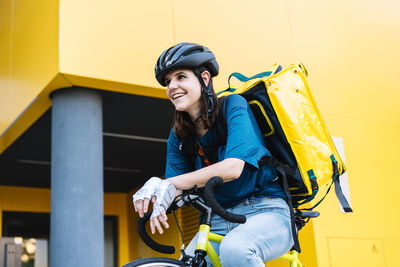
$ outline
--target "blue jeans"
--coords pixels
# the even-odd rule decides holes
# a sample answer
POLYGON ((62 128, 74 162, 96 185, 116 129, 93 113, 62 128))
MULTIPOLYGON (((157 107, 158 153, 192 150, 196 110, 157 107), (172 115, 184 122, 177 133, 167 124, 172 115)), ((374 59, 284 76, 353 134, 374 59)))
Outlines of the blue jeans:
MULTIPOLYGON (((294 244, 291 231, 290 214, 289 209, 285 201, 280 198, 272 198, 266 197, 262 198, 250 197, 237 205, 227 210, 233 213, 245 215, 247 219, 246 224, 229 223, 217 215, 213 215, 211 231, 218 234, 225 236, 221 244, 212 242, 213 247, 219 255, 222 266, 226 267, 243 266, 265 266, 264 262, 276 259, 290 250, 294 244)), ((186 253, 193 256, 196 248, 197 234, 192 240, 186 249, 186 253)), ((208 266, 213 266, 207 256, 208 266)))

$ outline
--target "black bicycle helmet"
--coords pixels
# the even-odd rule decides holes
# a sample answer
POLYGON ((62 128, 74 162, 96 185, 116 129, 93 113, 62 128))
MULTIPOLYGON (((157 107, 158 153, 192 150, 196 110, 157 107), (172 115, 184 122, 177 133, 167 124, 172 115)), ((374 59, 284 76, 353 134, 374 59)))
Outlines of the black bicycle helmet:
POLYGON ((194 70, 202 66, 206 68, 210 73, 212 77, 218 75, 219 69, 218 64, 214 55, 207 47, 197 44, 193 43, 184 42, 176 45, 164 51, 159 58, 155 67, 155 75, 157 80, 162 86, 166 86, 164 78, 166 74, 173 70, 180 69, 190 69, 194 70))
POLYGON ((182 42, 164 51, 157 61, 155 68, 155 73, 157 81, 163 86, 167 86, 164 79, 166 74, 173 70, 180 69, 191 69, 199 80, 202 89, 202 93, 207 95, 208 99, 206 109, 209 118, 216 107, 213 99, 212 87, 210 82, 206 87, 200 72, 199 67, 205 67, 210 73, 212 77, 218 75, 219 67, 214 54, 206 47, 195 43, 182 42))

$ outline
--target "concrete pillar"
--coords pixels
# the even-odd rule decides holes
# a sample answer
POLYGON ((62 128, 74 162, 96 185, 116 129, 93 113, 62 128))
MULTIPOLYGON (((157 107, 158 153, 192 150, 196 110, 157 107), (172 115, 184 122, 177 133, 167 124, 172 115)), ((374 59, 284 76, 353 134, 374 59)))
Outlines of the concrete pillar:
POLYGON ((104 226, 103 203, 103 152, 102 129, 102 101, 100 93, 89 89, 71 88, 57 91, 52 95, 52 140, 51 163, 51 208, 50 267, 104 267, 104 226))

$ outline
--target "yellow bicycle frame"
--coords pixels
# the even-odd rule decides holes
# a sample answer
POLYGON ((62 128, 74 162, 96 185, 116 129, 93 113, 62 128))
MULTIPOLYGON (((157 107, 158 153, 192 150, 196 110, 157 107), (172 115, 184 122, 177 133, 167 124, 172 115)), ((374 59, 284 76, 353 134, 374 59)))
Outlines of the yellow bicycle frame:
MULTIPOLYGON (((215 267, 222 267, 218 255, 212 246, 210 241, 221 243, 224 237, 221 235, 210 232, 210 226, 204 224, 200 224, 198 234, 197 244, 196 249, 198 249, 206 251, 209 258, 215 267)), ((280 257, 280 259, 286 260, 290 262, 290 267, 304 267, 298 258, 298 252, 293 250, 280 257)))
POLYGON ((196 249, 200 249, 206 251, 208 256, 215 267, 221 267, 221 266, 218 255, 212 246, 210 242, 211 241, 221 243, 223 236, 210 232, 210 226, 209 226, 205 224, 200 224, 198 234, 197 244, 196 249))

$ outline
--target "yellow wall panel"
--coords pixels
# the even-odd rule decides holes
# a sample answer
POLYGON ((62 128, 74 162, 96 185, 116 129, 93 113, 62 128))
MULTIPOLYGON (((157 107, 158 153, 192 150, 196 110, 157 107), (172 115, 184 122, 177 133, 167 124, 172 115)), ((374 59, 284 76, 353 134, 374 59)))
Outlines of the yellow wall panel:
POLYGON ((395 122, 398 126, 398 133, 400 133, 400 124, 399 105, 394 102, 400 99, 400 90, 392 90, 400 87, 400 69, 398 65, 400 61, 400 54, 399 50, 400 44, 400 34, 396 34, 400 32, 400 2, 395 0, 383 0, 381 3, 382 16, 381 17, 383 46, 382 50, 384 51, 383 60, 381 67, 383 75, 379 79, 379 86, 375 89, 380 92, 387 92, 385 99, 382 100, 382 105, 386 104, 387 105, 385 109, 391 116, 391 120, 396 115, 395 122))
POLYGON ((12 38, 11 34, 12 30, 12 0, 4 0, 0 2, 0 96, 1 94, 0 101, 1 113, 4 113, 4 115, 0 115, 0 133, 1 129, 5 129, 9 124, 8 118, 12 117, 12 106, 9 100, 11 96, 10 84, 11 66, 12 38))
MULTIPOLYGON (((51 105, 51 100, 49 96, 50 92, 54 90, 59 88, 70 87, 71 83, 66 80, 61 74, 58 74, 46 85, 36 98, 32 100, 32 101, 16 119, 12 122, 4 132, 0 134, 0 153, 6 150, 9 145, 10 145, 44 113, 51 105)), ((9 99, 10 105, 14 105, 16 100, 12 98, 9 99)))
POLYGON ((400 239, 394 240, 396 239, 385 239, 383 242, 385 258, 385 262, 387 267, 393 267, 398 266, 398 253, 400 250, 400 239))
POLYGON ((129 193, 128 194, 127 201, 128 213, 127 211, 128 225, 128 229, 129 241, 128 239, 129 245, 129 258, 127 262, 131 261, 138 258, 139 256, 137 253, 136 244, 139 237, 136 229, 137 217, 134 211, 132 210, 134 209, 132 201, 132 196, 136 190, 129 193))
POLYGON ((34 189, 22 187, 4 186, 0 186, 1 193, 2 209, 8 211, 18 211, 41 212, 50 212, 50 191, 47 189, 40 189, 36 188, 34 189))
POLYGON ((250 76, 263 71, 277 61, 286 65, 294 62, 291 22, 288 11, 288 5, 286 1, 257 0, 248 2, 244 1, 196 1, 174 0, 176 37, 176 42, 188 41, 201 43, 207 46, 216 54, 220 67, 220 73, 214 85, 218 88, 226 86, 229 74, 236 71, 242 72, 250 76), (197 14, 194 18, 193 11, 197 14))
POLYGON ((382 240, 376 239, 358 239, 336 238, 329 238, 328 240, 330 255, 330 264, 329 266, 333 267, 354 266, 373 267, 382 266, 386 266, 385 261, 383 244, 382 240))
MULTIPOLYGON (((4 89, 0 98, 7 99, 8 104, 7 113, 1 113, 0 117, 0 121, 4 121, 6 126, 0 129, 2 133, 8 125, 17 117, 53 78, 57 74, 58 66, 58 2, 50 0, 28 0, 26 1, 13 1, 11 7, 11 29, 9 40, 11 47, 9 55, 9 64, 10 72, 7 77, 10 78, 10 85, 4 89)), ((6 75, 1 71, 1 80, 5 79, 6 75)), ((1 19, 7 19, 7 16, 1 19)))
MULTIPOLYGON (((323 113, 333 113, 360 118, 372 108, 382 107, 382 101, 378 101, 384 98, 388 91, 382 90, 381 94, 375 96, 377 101, 371 102, 371 95, 375 94, 377 89, 381 90, 382 82, 379 77, 384 75, 383 58, 384 54, 382 36, 382 15, 379 1, 346 1, 342 0, 329 2, 313 1, 292 1, 292 20, 296 22, 293 29, 294 41, 296 48, 296 57, 301 59, 311 71, 310 78, 314 85, 316 97, 319 103, 323 113), (350 112, 346 112, 353 105, 349 105, 357 98, 358 107, 350 112)), ((376 112, 368 117, 376 117, 376 112)))
POLYGON ((96 0, 83 1, 75 0, 60 0, 60 71, 63 73, 114 81, 137 84, 148 86, 157 86, 154 76, 154 66, 158 56, 164 48, 173 42, 172 11, 172 4, 170 0, 138 1, 122 0, 118 1, 96 0))
POLYGON ((58 71, 58 1, 48 0, 30 0, 24 1, 6 0, 0 2, 0 59, 0 153, 4 150, 38 118, 42 114, 49 108, 49 100, 47 96, 38 103, 34 103, 38 96, 56 76, 58 71))

